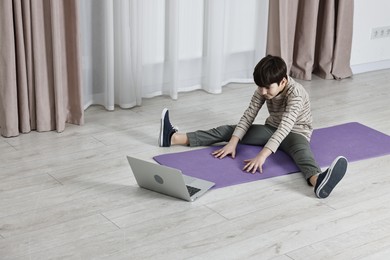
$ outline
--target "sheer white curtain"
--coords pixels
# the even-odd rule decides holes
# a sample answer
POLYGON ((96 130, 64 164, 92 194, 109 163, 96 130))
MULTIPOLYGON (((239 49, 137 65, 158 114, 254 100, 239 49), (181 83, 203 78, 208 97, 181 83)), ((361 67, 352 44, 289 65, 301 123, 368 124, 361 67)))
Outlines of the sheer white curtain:
POLYGON ((253 68, 260 58, 265 55, 268 14, 268 1, 243 0, 84 0, 80 2, 81 33, 83 50, 82 57, 85 108, 92 104, 99 104, 112 111, 116 105, 125 108, 141 105, 142 98, 160 95, 167 95, 176 100, 179 92, 201 89, 211 93, 221 93, 223 85, 232 82, 252 82, 253 68))

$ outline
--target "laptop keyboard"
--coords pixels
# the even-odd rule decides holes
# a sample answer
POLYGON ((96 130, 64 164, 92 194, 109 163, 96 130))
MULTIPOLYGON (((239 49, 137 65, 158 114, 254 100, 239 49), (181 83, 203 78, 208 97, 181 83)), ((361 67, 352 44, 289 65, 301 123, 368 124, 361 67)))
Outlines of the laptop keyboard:
POLYGON ((199 189, 194 187, 188 186, 187 187, 188 191, 190 195, 191 196, 195 194, 201 190, 199 189))

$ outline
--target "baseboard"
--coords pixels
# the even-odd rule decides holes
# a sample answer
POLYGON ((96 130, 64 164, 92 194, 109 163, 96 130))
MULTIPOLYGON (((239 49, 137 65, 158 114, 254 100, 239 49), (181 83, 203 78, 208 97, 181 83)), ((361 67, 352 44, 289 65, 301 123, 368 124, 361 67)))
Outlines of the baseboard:
POLYGON ((365 73, 366 72, 381 70, 386 69, 390 69, 390 60, 382 60, 384 61, 380 61, 362 64, 355 65, 351 65, 351 67, 353 74, 365 73))

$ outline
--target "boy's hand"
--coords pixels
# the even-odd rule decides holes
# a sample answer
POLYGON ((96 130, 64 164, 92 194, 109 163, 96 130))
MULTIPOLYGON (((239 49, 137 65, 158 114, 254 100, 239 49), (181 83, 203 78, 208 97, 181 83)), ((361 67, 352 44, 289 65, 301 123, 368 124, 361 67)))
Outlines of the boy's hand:
POLYGON ((239 141, 239 138, 233 135, 228 143, 223 147, 222 148, 215 151, 211 154, 216 158, 220 158, 221 159, 225 157, 230 154, 233 159, 235 158, 236 152, 236 148, 239 141))
POLYGON ((236 145, 228 143, 223 147, 222 148, 215 151, 211 154, 216 158, 220 158, 221 159, 225 157, 230 154, 232 158, 235 158, 236 150, 236 145))
POLYGON ((263 172, 262 167, 265 161, 265 158, 256 156, 255 158, 244 160, 245 164, 246 163, 243 169, 244 171, 249 172, 253 174, 254 174, 258 169, 261 174, 263 172))
POLYGON ((257 172, 255 171, 259 170, 260 173, 263 173, 263 171, 262 167, 269 155, 272 154, 272 151, 267 148, 265 148, 261 150, 255 158, 244 160, 245 164, 246 163, 243 169, 244 171, 249 172, 253 174, 257 172))

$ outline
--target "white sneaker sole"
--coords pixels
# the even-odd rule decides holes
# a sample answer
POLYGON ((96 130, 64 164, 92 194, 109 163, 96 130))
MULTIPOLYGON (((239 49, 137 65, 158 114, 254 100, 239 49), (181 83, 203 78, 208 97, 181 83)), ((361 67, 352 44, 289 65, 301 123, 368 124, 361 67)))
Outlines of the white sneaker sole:
POLYGON ((342 156, 338 156, 332 163, 328 169, 328 173, 327 174, 318 187, 316 191, 316 194, 318 198, 324 198, 328 197, 331 192, 334 188, 341 180, 344 176, 347 170, 348 162, 346 158, 342 156), (343 171, 336 173, 338 174, 337 179, 333 180, 330 184, 328 183, 330 182, 332 177, 334 177, 334 171, 336 166, 338 162, 343 163, 339 160, 343 160, 345 161, 345 165, 343 164, 338 167, 344 167, 341 169, 335 169, 337 170, 341 170, 343 171), (330 185, 330 190, 329 187, 325 190, 327 196, 323 196, 323 194, 320 194, 324 191, 324 187, 329 184, 330 185))
POLYGON ((160 147, 163 147, 163 135, 164 123, 164 119, 166 114, 168 110, 167 108, 164 108, 161 115, 160 122, 160 131, 159 136, 158 143, 160 147))

